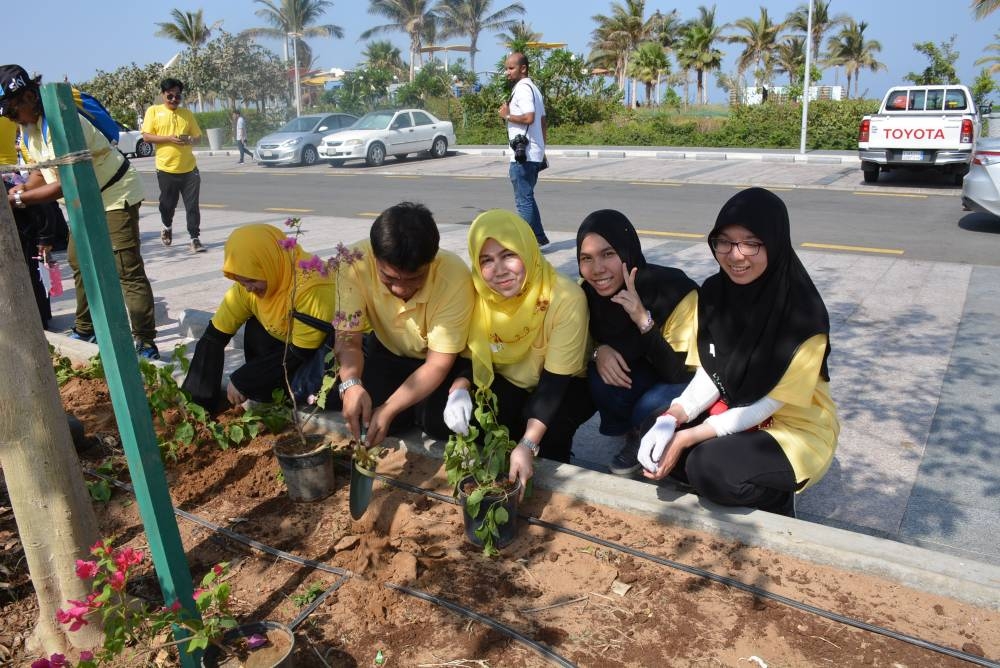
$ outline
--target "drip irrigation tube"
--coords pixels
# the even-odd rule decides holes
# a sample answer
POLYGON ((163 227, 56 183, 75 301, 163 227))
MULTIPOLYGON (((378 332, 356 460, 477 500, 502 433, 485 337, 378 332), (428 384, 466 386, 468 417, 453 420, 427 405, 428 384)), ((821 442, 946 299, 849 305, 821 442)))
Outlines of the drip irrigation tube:
POLYGON ((349 579, 350 575, 344 575, 330 587, 317 596, 288 626, 293 631, 330 595, 336 591, 349 579))
MULTIPOLYGON (((1000 668, 1000 663, 878 626, 871 624, 780 595, 743 582, 702 569, 654 555, 528 515, 519 512, 520 517, 529 523, 562 533, 671 568, 787 605, 796 609, 866 631, 877 634, 987 668, 1000 668)), ((453 498, 376 473, 376 478, 405 491, 424 494, 433 498, 457 504, 453 498)))

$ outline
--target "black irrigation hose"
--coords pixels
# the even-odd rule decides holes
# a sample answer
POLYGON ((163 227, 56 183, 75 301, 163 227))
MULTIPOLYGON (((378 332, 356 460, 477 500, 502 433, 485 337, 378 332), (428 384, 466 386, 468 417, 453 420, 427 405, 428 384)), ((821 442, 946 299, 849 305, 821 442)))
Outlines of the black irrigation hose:
MULTIPOLYGON (((797 609, 859 629, 877 634, 987 668, 1000 668, 1000 664, 985 658, 970 654, 852 618, 805 603, 702 569, 664 558, 539 519, 519 512, 520 517, 529 523, 559 532, 665 566, 781 603, 797 609)), ((376 478, 403 490, 427 495, 454 504, 458 502, 452 498, 376 473, 376 478)))
POLYGON ((461 616, 477 621, 511 637, 526 645, 542 657, 557 665, 569 668, 575 668, 575 665, 555 652, 545 645, 522 634, 519 631, 450 601, 419 590, 412 589, 398 584, 387 582, 383 585, 390 589, 401 592, 443 607, 461 616))
MULTIPOLYGON (((239 542, 281 559, 323 571, 341 575, 341 579, 336 582, 319 596, 292 621, 289 627, 293 631, 299 625, 331 594, 339 589, 352 574, 346 570, 301 557, 279 550, 175 507, 175 514, 192 522, 239 542)), ((521 642, 540 655, 562 666, 575 666, 547 647, 529 638, 512 628, 446 600, 437 598, 430 594, 391 583, 383 583, 386 587, 397 590, 442 606, 462 616, 477 620, 521 642)), ((134 489, 131 485, 84 467, 85 472, 95 477, 105 480, 119 488, 134 494, 134 489)), ((423 494, 454 503, 454 500, 434 492, 400 482, 398 486, 415 493, 423 494)), ((377 476, 387 481, 392 481, 382 476, 377 476)))

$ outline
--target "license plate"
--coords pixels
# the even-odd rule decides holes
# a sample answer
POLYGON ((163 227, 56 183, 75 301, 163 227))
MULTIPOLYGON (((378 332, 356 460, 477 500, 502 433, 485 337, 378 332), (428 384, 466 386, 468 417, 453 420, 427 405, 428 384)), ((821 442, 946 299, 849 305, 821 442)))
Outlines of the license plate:
POLYGON ((923 151, 902 151, 901 159, 904 161, 923 161, 923 151))
POLYGON ((261 151, 260 153, 261 157, 266 158, 270 158, 274 156, 273 152, 267 151, 261 151))

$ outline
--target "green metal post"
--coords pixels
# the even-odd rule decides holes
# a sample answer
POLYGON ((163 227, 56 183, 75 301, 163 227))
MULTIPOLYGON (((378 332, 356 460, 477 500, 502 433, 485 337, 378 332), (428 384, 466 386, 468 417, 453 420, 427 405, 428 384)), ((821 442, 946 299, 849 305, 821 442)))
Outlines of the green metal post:
MULTIPOLYGON (((157 576, 167 606, 178 600, 190 614, 197 618, 199 614, 193 600, 193 584, 173 510, 148 402, 139 370, 136 351, 117 273, 99 185, 90 160, 58 167, 73 238, 115 413, 157 576)), ((42 87, 43 106, 56 157, 87 149, 70 85, 65 84, 47 84, 42 87)), ((180 657, 184 668, 198 668, 200 657, 181 648, 180 657)), ((187 636, 183 629, 175 628, 175 639, 187 636)))

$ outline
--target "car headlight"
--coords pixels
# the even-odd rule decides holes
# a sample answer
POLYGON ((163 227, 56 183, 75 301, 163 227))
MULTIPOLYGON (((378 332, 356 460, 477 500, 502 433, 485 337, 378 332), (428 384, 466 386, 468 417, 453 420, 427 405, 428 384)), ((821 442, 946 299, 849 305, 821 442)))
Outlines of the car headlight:
POLYGON ((349 139, 344 141, 342 145, 345 146, 357 146, 363 144, 363 140, 355 138, 356 139, 349 139))
POLYGON ((295 138, 284 141, 281 145, 285 147, 292 147, 297 145, 302 142, 302 138, 298 137, 300 138, 295 138))

